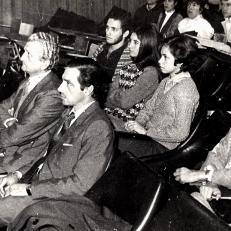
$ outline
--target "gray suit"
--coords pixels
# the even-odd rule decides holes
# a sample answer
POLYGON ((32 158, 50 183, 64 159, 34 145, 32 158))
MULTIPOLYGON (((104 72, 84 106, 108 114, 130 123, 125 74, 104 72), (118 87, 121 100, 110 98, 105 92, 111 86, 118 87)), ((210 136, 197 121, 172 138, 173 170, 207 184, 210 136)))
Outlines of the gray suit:
POLYGON ((114 137, 110 122, 106 115, 99 107, 98 103, 94 103, 82 113, 51 150, 45 161, 42 169, 36 178, 32 183, 31 192, 32 190, 32 197, 8 197, 1 200, 0 205, 0 217, 2 221, 9 222, 28 205, 32 204, 44 197, 52 198, 56 198, 60 196, 68 196, 83 195, 103 174, 113 152, 113 143, 114 137))
POLYGON ((4 101, 0 104, 0 149, 6 153, 1 162, 1 171, 12 172, 16 170, 20 170, 23 173, 27 171, 33 163, 35 161, 44 153, 54 132, 57 123, 64 109, 60 95, 57 90, 58 86, 60 85, 60 81, 54 73, 50 72, 46 77, 41 80, 27 96, 17 111, 17 115, 13 114, 14 115, 9 114, 8 110, 14 108, 15 112, 22 93, 23 82, 19 87, 16 93, 15 93, 9 98, 4 101), (5 128, 3 124, 6 119, 13 116, 17 118, 18 122, 11 126, 12 127, 5 128))

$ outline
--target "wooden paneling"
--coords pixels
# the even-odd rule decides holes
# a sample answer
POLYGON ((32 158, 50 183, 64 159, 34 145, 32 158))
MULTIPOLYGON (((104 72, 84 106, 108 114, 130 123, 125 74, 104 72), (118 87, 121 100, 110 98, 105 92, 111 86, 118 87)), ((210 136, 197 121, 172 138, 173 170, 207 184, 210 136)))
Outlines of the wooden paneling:
POLYGON ((136 8, 137 8, 145 2, 145 0, 0 0, 0 23, 5 25, 9 25, 17 19, 21 19, 23 22, 35 24, 33 25, 37 26, 41 26, 47 23, 54 14, 59 7, 66 10, 71 11, 91 19, 97 22, 101 22, 104 17, 109 12, 113 5, 115 5, 129 11, 133 14, 136 8))

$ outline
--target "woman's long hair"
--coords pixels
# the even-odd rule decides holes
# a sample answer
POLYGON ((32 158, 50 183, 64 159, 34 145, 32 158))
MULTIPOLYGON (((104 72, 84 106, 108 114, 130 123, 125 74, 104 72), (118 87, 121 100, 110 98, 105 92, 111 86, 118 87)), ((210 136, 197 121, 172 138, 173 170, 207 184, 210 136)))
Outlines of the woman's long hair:
POLYGON ((159 35, 156 29, 156 28, 151 25, 148 24, 141 27, 139 27, 133 30, 133 33, 135 33, 140 41, 140 46, 138 54, 133 60, 136 64, 139 69, 143 69, 148 66, 158 66, 158 61, 160 56, 158 51, 158 47, 159 35))

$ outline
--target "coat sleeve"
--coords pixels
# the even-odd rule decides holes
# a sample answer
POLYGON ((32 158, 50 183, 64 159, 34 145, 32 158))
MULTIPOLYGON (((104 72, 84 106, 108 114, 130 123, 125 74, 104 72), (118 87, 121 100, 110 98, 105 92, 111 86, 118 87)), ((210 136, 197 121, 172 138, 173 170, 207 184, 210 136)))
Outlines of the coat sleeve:
POLYGON ((4 124, 5 120, 13 116, 11 114, 10 116, 9 109, 13 108, 13 104, 16 94, 17 93, 13 93, 10 97, 4 100, 0 103, 0 129, 3 128, 5 128, 4 124))
POLYGON ((48 130, 49 130, 53 122, 57 120, 60 116, 64 109, 60 96, 57 90, 53 90, 44 92, 39 93, 33 103, 33 105, 31 109, 24 113, 24 115, 21 120, 16 123, 10 127, 0 131, 0 147, 5 148, 12 146, 18 146, 23 143, 29 142, 42 134, 48 130))
MULTIPOLYGON (((110 126, 104 121, 99 120, 92 123, 86 130, 83 138, 81 144, 81 148, 79 157, 73 168, 72 175, 64 178, 55 178, 51 180, 47 180, 41 181, 37 184, 32 185, 32 195, 35 197, 51 197, 63 195, 68 195, 77 194, 82 195, 103 175, 106 166, 111 156, 113 145, 113 134, 110 126)), ((75 145, 80 145, 80 143, 76 141, 75 145)))
POLYGON ((137 80, 134 86, 129 89, 124 90, 119 88, 118 81, 118 79, 112 87, 112 89, 109 95, 108 100, 107 106, 112 107, 118 107, 124 109, 128 109, 130 108, 137 103, 139 103, 142 99, 146 99, 151 97, 157 88, 159 83, 159 75, 157 70, 153 67, 147 67, 141 75, 137 80))
POLYGON ((231 151, 231 129, 230 129, 226 136, 216 145, 212 151, 210 151, 206 160, 202 166, 203 170, 206 166, 211 165, 216 168, 212 178, 212 182, 216 184, 224 186, 230 189, 231 189, 231 165, 230 160, 231 162, 231 155, 230 157, 231 151))

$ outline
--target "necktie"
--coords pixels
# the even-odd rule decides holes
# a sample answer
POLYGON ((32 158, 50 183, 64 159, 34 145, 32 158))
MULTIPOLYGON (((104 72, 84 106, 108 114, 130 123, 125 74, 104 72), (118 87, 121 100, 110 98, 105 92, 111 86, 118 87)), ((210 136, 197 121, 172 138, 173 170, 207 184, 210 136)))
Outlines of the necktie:
POLYGON ((163 24, 164 21, 166 17, 166 13, 164 11, 163 16, 160 21, 159 30, 161 33, 161 29, 162 30, 164 25, 163 24))
POLYGON ((27 80, 19 91, 19 95, 18 93, 17 97, 20 97, 16 106, 16 109, 14 114, 16 115, 14 116, 17 116, 19 109, 29 93, 28 89, 29 83, 27 80))
POLYGON ((70 126, 71 122, 75 117, 74 111, 73 113, 72 111, 66 118, 60 131, 60 134, 63 135, 70 126))
POLYGON ((24 174, 20 181, 20 182, 27 183, 31 183, 32 180, 35 175, 38 175, 44 163, 44 162, 52 149, 58 141, 57 139, 61 137, 70 126, 71 122, 75 117, 74 111, 73 113, 72 111, 66 118, 64 121, 63 125, 58 135, 58 137, 56 137, 56 140, 51 140, 47 150, 46 154, 34 163, 30 169, 24 174))

